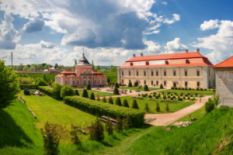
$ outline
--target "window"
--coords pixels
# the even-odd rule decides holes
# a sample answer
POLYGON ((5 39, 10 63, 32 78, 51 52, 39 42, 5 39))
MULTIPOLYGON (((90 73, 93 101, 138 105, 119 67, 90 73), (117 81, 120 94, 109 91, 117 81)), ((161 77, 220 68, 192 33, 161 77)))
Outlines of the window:
POLYGON ((167 74, 166 70, 165 72, 164 70, 164 76, 168 75, 167 74))
POLYGON ((185 88, 188 88, 188 83, 189 82, 185 81, 185 88))
POLYGON ((174 70, 173 72, 173 76, 176 76, 176 71, 174 70))
POLYGON ((154 84, 152 80, 151 83, 152 86, 154 84))
POLYGON ((136 76, 140 75, 139 74, 137 70, 136 72, 136 76))
POLYGON ((144 85, 146 85, 146 80, 144 80, 144 85))
POLYGON ((157 72, 156 70, 156 76, 160 75, 159 74, 158 70, 157 72))
POLYGON ((201 71, 197 70, 197 76, 200 76, 200 72, 201 71))
POLYGON ((188 76, 188 71, 186 69, 184 72, 185 77, 186 76, 188 76))
POLYGON ((144 76, 146 76, 146 71, 144 71, 144 76))
POLYGON ((155 72, 151 71, 151 76, 154 76, 154 73, 155 72))
POLYGON ((200 82, 198 80, 197 84, 197 88, 200 88, 200 82))
POLYGON ((156 85, 159 85, 159 81, 156 81, 156 85))
POLYGON ((131 76, 131 72, 129 70, 129 76, 131 76))
POLYGON ((165 80, 164 82, 164 86, 166 86, 167 82, 165 80))
POLYGON ((149 63, 150 62, 146 61, 146 65, 149 65, 149 63))
POLYGON ((173 82, 173 87, 176 88, 177 86, 177 82, 173 82))
POLYGON ((122 76, 124 76, 124 71, 122 71, 122 76))

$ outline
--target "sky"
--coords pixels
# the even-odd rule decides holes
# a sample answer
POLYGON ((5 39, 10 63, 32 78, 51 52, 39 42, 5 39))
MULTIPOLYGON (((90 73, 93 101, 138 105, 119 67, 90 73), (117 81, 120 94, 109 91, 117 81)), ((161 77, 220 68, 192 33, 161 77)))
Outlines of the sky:
POLYGON ((84 52, 89 61, 93 61, 95 65, 120 65, 134 54, 138 55, 142 53, 145 55, 180 52, 185 50, 194 51, 199 48, 202 54, 209 58, 213 64, 215 64, 233 55, 233 0, 128 0, 27 0, 0 0, 0 59, 5 60, 6 64, 10 64, 10 53, 13 52, 14 56, 14 64, 48 63, 51 64, 74 65, 74 60, 79 59, 84 52))

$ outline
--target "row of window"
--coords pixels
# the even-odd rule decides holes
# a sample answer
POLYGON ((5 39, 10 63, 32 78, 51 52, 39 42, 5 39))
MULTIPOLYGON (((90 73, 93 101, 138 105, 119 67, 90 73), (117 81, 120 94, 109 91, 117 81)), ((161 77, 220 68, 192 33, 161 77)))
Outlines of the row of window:
MULTIPOLYGON (((185 62, 186 64, 190 64, 190 60, 188 59, 186 59, 185 62)), ((145 64, 147 66, 150 64, 149 61, 146 61, 145 64)), ((165 60, 165 64, 168 65, 169 63, 169 61, 167 60, 165 60)), ((133 66, 134 65, 132 61, 130 64, 130 66, 133 66)))
MULTIPOLYGON (((184 70, 184 75, 187 76, 188 76, 188 70, 184 70)), ((177 73, 175 69, 173 72, 173 76, 177 76, 177 73)), ((200 76, 200 70, 197 70, 196 73, 197 76, 200 76)), ((167 76, 167 72, 166 69, 163 73, 164 76, 167 76)), ((155 73, 156 76, 159 76, 159 72, 157 70, 155 73)), ((131 71, 128 71, 128 76, 131 76, 131 71)), ((136 76, 139 76, 139 72, 137 70, 136 72, 136 76)), ((151 71, 151 76, 154 76, 154 71, 151 71)), ((144 70, 144 76, 148 75, 147 74, 146 70, 145 72, 144 70)), ((122 71, 122 76, 124 76, 124 71, 122 71)))
MULTIPOLYGON (((160 84, 164 85, 162 86, 167 86, 167 81, 163 81, 162 83, 159 83, 159 81, 156 81, 154 84, 154 81, 151 81, 151 85, 157 85, 158 86, 160 84)), ((189 86, 189 85, 188 81, 185 81, 184 84, 187 89, 189 86)), ((196 83, 196 87, 199 88, 201 84, 198 80, 196 83)), ((173 87, 177 87, 178 82, 173 82, 173 87)), ((148 84, 147 83, 146 79, 145 81, 144 79, 144 85, 148 84)), ((122 80, 122 83, 124 83, 124 80, 122 80)))

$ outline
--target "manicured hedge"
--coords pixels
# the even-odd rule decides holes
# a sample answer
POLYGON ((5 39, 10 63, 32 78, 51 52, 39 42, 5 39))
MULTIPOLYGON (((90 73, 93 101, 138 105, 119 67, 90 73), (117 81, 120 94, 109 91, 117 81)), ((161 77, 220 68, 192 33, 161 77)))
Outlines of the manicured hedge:
POLYGON ((53 90, 53 88, 52 87, 44 86, 38 86, 38 89, 49 96, 54 97, 55 96, 53 90))
POLYGON ((137 110, 127 108, 105 103, 99 101, 91 100, 90 99, 77 96, 68 96, 70 97, 65 97, 64 100, 66 104, 76 107, 84 111, 97 115, 101 116, 102 115, 106 115, 115 118, 123 118, 127 119, 130 126, 133 127, 139 127, 143 125, 144 123, 144 112, 137 110))
POLYGON ((37 89, 37 85, 33 84, 20 84, 20 89, 23 89, 21 90, 26 89, 37 89))

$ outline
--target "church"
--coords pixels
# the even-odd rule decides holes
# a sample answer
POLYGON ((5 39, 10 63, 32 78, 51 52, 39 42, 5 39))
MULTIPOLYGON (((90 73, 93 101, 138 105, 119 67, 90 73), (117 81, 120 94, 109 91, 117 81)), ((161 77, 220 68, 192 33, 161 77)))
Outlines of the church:
POLYGON ((75 87, 84 87, 88 85, 89 84, 93 87, 102 87, 107 85, 107 79, 105 75, 103 73, 95 71, 93 68, 93 67, 89 62, 83 52, 82 57, 76 65, 74 71, 66 71, 68 70, 63 71, 57 75, 56 74, 55 81, 55 82, 61 85, 67 85, 75 87))

